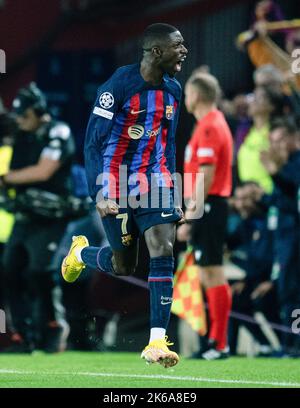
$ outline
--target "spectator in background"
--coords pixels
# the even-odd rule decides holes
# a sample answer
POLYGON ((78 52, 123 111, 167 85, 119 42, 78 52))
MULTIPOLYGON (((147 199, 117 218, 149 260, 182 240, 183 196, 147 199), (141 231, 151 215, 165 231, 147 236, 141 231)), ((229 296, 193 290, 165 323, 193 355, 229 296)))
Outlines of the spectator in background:
MULTIPOLYGON (((254 102, 252 93, 245 95, 242 94, 234 96, 233 103, 235 107, 235 112, 238 122, 234 135, 235 145, 235 156, 238 154, 239 149, 251 127, 253 119, 253 116, 250 109, 250 105, 254 102)), ((265 88, 272 89, 273 92, 279 95, 283 93, 283 86, 284 80, 282 72, 270 63, 257 68, 254 72, 253 77, 255 89, 265 88)))
MULTIPOLYGON (((13 149, 14 135, 16 131, 16 126, 15 122, 11 116, 6 113, 2 113, 4 114, 0 114, 0 176, 2 176, 8 172, 10 162, 12 157, 13 149)), ((3 205, 1 204, 3 197, 0 200, 0 223, 1 227, 0 234, 0 243, 5 243, 9 237, 13 222, 13 218, 12 214, 8 214, 3 208, 3 205)))
POLYGON ((13 110, 19 130, 16 136, 12 158, 9 171, 0 178, 0 188, 14 188, 16 192, 16 205, 15 224, 9 240, 5 247, 3 259, 5 275, 5 299, 8 313, 11 317, 9 326, 13 333, 12 338, 13 342, 12 351, 32 352, 37 347, 49 352, 60 351, 64 346, 64 342, 68 327, 64 318, 64 309, 61 302, 61 292, 57 275, 53 275, 47 268, 60 239, 66 228, 67 220, 64 216, 65 200, 71 192, 71 184, 70 173, 75 147, 70 129, 65 123, 54 121, 47 112, 46 98, 34 83, 20 90, 13 102, 13 110), (39 321, 34 320, 35 312, 39 313, 39 321), (38 309, 34 307, 37 300, 40 304, 38 309), (51 203, 56 210, 51 212, 51 203))
POLYGON ((287 80, 289 88, 297 90, 300 86, 300 76, 292 73, 291 68, 292 60, 290 50, 297 48, 298 38, 297 30, 298 32, 300 27, 299 22, 285 20, 280 8, 275 1, 268 0, 264 0, 257 3, 255 7, 255 21, 253 27, 248 31, 241 33, 237 39, 237 44, 240 49, 246 49, 251 61, 256 67, 260 67, 264 65, 271 64, 277 68, 287 80), (276 36, 275 42, 271 36, 276 36))
POLYGON ((237 94, 233 99, 234 113, 237 119, 239 120, 248 119, 248 100, 247 95, 243 94, 237 94))
POLYGON ((261 66, 254 71, 253 78, 255 87, 268 87, 279 93, 283 92, 284 78, 283 73, 277 68, 271 64, 266 64, 261 66))
POLYGON ((245 138, 239 149, 237 158, 238 162, 238 174, 240 181, 244 182, 249 181, 257 182, 266 192, 271 193, 273 186, 272 179, 260 161, 260 155, 261 151, 268 149, 269 143, 269 138, 268 140, 270 122, 272 118, 282 114, 283 102, 282 94, 275 92, 269 88, 263 87, 259 87, 255 89, 253 97, 249 104, 249 116, 253 119, 253 124, 245 138))
POLYGON ((216 78, 209 74, 198 73, 188 80, 185 89, 185 102, 187 110, 194 115, 197 121, 197 125, 186 148, 184 172, 193 174, 193 180, 191 185, 185 185, 185 196, 190 199, 189 207, 186 211, 185 216, 189 224, 184 224, 177 229, 177 238, 181 241, 190 241, 195 250, 195 258, 203 273, 203 284, 206 290, 208 305, 210 325, 207 350, 201 350, 197 357, 209 360, 222 359, 228 357, 227 339, 227 327, 231 305, 231 293, 225 277, 223 267, 223 247, 225 239, 227 214, 227 197, 231 194, 232 184, 231 166, 232 162, 232 135, 222 112, 217 109, 217 103, 220 92, 219 84, 216 78), (204 207, 204 216, 200 218, 200 214, 196 215, 196 211, 193 207, 193 199, 195 208, 204 207), (201 187, 202 179, 197 179, 197 173, 202 173, 204 177, 204 198, 201 187))
MULTIPOLYGON (((13 136, 15 132, 15 123, 13 119, 5 112, 3 107, 3 111, 0 114, 0 177, 7 173, 11 159, 13 150, 13 136)), ((8 212, 4 209, 4 205, 6 198, 2 195, 0 190, 0 259, 0 309, 4 309, 3 300, 3 272, 2 257, 4 249, 5 244, 9 238, 13 226, 14 220, 13 214, 8 212)), ((0 107, 1 112, 1 105, 0 107)))
MULTIPOLYGON (((244 270, 246 275, 243 279, 232 283, 233 304, 232 308, 234 312, 239 312, 254 317, 254 313, 258 311, 263 313, 267 320, 271 322, 279 322, 279 316, 276 295, 273 283, 271 280, 271 275, 273 260, 273 245, 272 234, 268 227, 267 217, 249 197, 249 193, 253 183, 249 182, 241 185, 236 188, 234 196, 231 200, 233 209, 239 214, 239 221, 234 223, 234 228, 229 228, 227 239, 227 245, 230 252, 230 260, 244 270)), ((253 336, 259 346, 259 355, 263 356, 272 355, 273 349, 269 340, 261 329, 260 325, 246 321, 241 321, 235 318, 231 318, 229 328, 229 344, 231 354, 236 354, 238 332, 239 326, 245 326, 253 336)))
POLYGON ((291 333, 293 310, 300 308, 300 274, 299 233, 300 229, 297 205, 298 201, 298 192, 300 184, 300 143, 299 128, 292 118, 279 118, 271 125, 270 140, 270 149, 261 153, 261 162, 270 175, 274 183, 274 192, 270 195, 266 195, 262 189, 254 187, 249 195, 259 202, 260 207, 268 210, 269 226, 273 231, 274 247, 274 258, 271 278, 276 285, 280 309, 280 319, 290 333, 285 333, 282 339, 285 354, 291 356, 300 356, 299 336, 291 333))
MULTIPOLYGON (((280 303, 280 313, 283 324, 290 328, 292 327, 292 311, 300 308, 300 256, 299 251, 300 227, 297 209, 298 203, 298 191, 300 184, 300 133, 299 128, 294 120, 290 118, 279 119, 272 124, 270 136, 270 149, 266 152, 262 152, 261 159, 264 166, 272 177, 275 187, 273 195, 261 202, 274 206, 278 213, 277 225, 274 226, 274 250, 275 256, 273 272, 273 279, 277 278, 278 295, 280 303)), ((287 354, 300 356, 300 336, 288 334, 284 336, 283 342, 284 350, 287 354)))
POLYGON ((277 67, 271 64, 267 64, 261 66, 254 71, 253 79, 256 87, 261 87, 261 86, 270 88, 274 91, 283 94, 283 112, 288 114, 292 113, 298 115, 300 114, 300 96, 298 91, 291 80, 288 75, 284 75, 277 67))
POLYGON ((237 184, 238 186, 238 180, 237 157, 237 153, 248 132, 252 124, 251 119, 248 114, 249 110, 249 102, 251 99, 252 95, 242 94, 237 94, 233 99, 234 115, 236 123, 233 133, 234 141, 234 147, 233 170, 232 168, 233 176, 233 190, 237 184))

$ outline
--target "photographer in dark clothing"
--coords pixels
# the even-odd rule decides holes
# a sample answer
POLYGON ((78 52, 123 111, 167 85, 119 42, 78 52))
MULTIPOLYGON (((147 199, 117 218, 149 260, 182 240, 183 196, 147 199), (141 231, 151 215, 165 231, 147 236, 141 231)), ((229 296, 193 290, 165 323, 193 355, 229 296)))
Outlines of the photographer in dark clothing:
POLYGON ((35 347, 50 352, 63 350, 68 330, 68 326, 64 318, 64 309, 61 303, 61 290, 59 284, 59 277, 49 269, 49 264, 68 223, 67 203, 72 191, 71 168, 75 147, 69 126, 64 123, 53 120, 47 111, 46 98, 32 82, 28 87, 20 90, 13 102, 13 110, 19 130, 16 135, 10 169, 0 180, 0 187, 7 190, 12 188, 17 192, 12 206, 15 213, 15 225, 4 252, 4 258, 6 306, 10 321, 14 350, 31 352, 35 347))

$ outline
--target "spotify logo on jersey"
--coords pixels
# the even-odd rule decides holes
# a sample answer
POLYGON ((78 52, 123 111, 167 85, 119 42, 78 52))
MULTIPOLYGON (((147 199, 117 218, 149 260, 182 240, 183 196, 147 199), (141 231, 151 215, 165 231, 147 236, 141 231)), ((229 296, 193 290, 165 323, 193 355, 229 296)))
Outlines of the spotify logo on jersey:
POLYGON ((141 125, 135 124, 137 125, 133 125, 128 128, 128 135, 133 139, 139 139, 143 136, 144 132, 144 127, 141 125))

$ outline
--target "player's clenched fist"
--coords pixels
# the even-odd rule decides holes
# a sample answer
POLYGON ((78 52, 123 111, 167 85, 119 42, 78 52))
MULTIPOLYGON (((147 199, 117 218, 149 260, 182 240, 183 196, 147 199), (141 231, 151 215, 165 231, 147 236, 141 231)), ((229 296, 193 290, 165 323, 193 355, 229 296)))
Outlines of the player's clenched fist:
POLYGON ((97 210, 102 218, 108 215, 117 215, 119 212, 119 205, 114 201, 110 199, 104 200, 106 199, 103 199, 99 201, 96 206, 97 210))

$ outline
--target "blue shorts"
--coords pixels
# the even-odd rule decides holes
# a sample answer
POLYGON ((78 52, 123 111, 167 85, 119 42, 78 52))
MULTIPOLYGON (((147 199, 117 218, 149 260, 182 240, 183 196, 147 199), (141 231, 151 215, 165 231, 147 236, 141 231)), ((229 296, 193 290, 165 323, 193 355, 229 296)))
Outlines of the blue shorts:
POLYGON ((146 230, 155 225, 178 222, 182 217, 174 205, 172 198, 171 197, 168 205, 164 205, 161 203, 157 207, 151 208, 141 208, 143 207, 133 208, 129 207, 125 208, 120 207, 118 215, 106 215, 102 220, 106 235, 112 249, 115 250, 120 251, 124 250, 135 243, 139 236, 143 234, 146 230))

